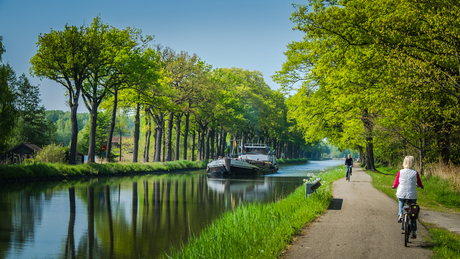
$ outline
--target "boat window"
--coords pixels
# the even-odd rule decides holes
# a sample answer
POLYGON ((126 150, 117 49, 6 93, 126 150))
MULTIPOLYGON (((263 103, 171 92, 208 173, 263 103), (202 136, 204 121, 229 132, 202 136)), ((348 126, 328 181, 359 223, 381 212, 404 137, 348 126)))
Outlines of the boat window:
POLYGON ((262 154, 266 154, 266 152, 265 148, 246 148, 246 152, 249 153, 255 153, 262 154))

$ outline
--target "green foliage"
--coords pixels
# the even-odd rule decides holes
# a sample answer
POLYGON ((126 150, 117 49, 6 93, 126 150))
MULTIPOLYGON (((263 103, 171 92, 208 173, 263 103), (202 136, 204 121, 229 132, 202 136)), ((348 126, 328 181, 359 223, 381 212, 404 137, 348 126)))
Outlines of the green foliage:
POLYGON ((54 163, 64 163, 68 162, 68 149, 64 147, 59 146, 55 144, 51 144, 46 146, 41 150, 41 151, 37 153, 34 160, 37 162, 54 163))
POLYGON ((174 250, 170 252, 172 258, 277 258, 280 254, 291 241, 294 235, 299 233, 300 229, 319 216, 324 213, 332 200, 331 186, 333 182, 343 176, 343 169, 335 169, 321 175, 322 185, 315 194, 306 199, 304 186, 299 187, 296 191, 285 199, 269 204, 249 204, 243 205, 231 212, 227 212, 220 218, 204 229, 199 236, 194 236, 180 251, 174 250))
POLYGON ((459 50, 460 5, 457 1, 446 1, 442 0, 415 2, 410 0, 370 1, 365 0, 351 1, 310 0, 308 5, 295 5, 296 10, 291 17, 296 29, 305 33, 303 40, 290 43, 286 52, 287 60, 273 78, 288 90, 298 86, 298 92, 288 100, 289 111, 288 118, 296 120, 306 140, 310 142, 326 138, 333 144, 342 149, 349 147, 359 149, 373 142, 378 160, 394 163, 405 153, 419 153, 420 161, 433 162, 441 156, 445 163, 450 159, 456 163, 460 158, 459 139, 460 119, 458 115, 459 94, 458 87, 460 78, 458 72, 460 61, 456 54, 459 50))
POLYGON ((14 104, 16 97, 14 93, 15 76, 14 72, 10 66, 6 65, 0 64, 0 153, 8 150, 9 144, 9 138, 12 134, 15 123, 15 119, 17 112, 14 104))
MULTIPOLYGON (((54 134, 52 128, 56 127, 55 136, 56 139, 54 143, 61 144, 65 146, 69 146, 71 139, 71 127, 70 112, 66 112, 58 110, 45 110, 45 118, 48 124, 53 121, 54 126, 48 125, 48 134, 54 134)), ((89 121, 89 113, 78 113, 77 115, 78 131, 81 131, 89 121)), ((54 137, 52 136, 49 138, 51 139, 54 137)))

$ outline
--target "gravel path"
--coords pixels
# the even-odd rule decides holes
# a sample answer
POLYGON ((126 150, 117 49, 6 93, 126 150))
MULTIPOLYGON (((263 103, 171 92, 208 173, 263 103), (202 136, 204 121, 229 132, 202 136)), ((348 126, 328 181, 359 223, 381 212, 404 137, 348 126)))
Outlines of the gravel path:
POLYGON ((333 183, 333 194, 334 200, 326 213, 304 229, 288 249, 283 254, 281 258, 388 258, 397 258, 405 255, 411 258, 430 258, 432 254, 431 250, 424 248, 427 244, 424 240, 429 234, 422 224, 418 223, 417 239, 409 239, 408 247, 404 247, 404 239, 401 228, 401 224, 397 222, 398 205, 396 201, 376 189, 372 185, 372 178, 360 168, 355 167, 350 182, 345 181, 345 177, 333 183))

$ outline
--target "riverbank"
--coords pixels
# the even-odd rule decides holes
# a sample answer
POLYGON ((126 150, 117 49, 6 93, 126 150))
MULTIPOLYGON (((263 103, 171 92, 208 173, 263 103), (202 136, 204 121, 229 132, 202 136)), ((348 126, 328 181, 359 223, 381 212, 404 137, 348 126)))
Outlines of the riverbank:
POLYGON ((343 167, 338 167, 320 175, 322 185, 315 194, 305 199, 305 185, 301 186, 293 193, 285 199, 269 204, 249 204, 238 207, 232 212, 228 212, 204 229, 199 235, 192 238, 188 244, 184 244, 182 250, 170 251, 166 257, 179 258, 277 258, 285 248, 307 223, 311 222, 326 211, 332 199, 331 185, 336 180, 343 177, 343 167))
MULTIPOLYGON (((460 213, 460 191, 454 180, 444 179, 438 176, 420 176, 425 189, 418 189, 418 197, 417 202, 421 207, 421 213, 419 219, 430 232, 430 245, 435 254, 433 258, 460 258, 460 237, 459 233, 451 232, 448 227, 443 227, 442 218, 434 219, 430 218, 430 211, 442 213, 447 213, 457 218, 460 213), (438 221, 438 224, 434 224, 428 221, 438 221)), ((396 201, 396 190, 391 189, 398 170, 387 167, 377 167, 377 171, 365 171, 373 178, 373 186, 377 189, 383 192, 396 201)))
MULTIPOLYGON (((161 162, 139 163, 108 163, 100 164, 94 163, 88 164, 72 165, 57 163, 36 163, 26 164, 4 165, 0 165, 0 182, 52 180, 58 180, 115 176, 152 173, 160 173, 184 170, 195 170, 206 169, 207 161, 197 161, 179 160, 181 161, 161 162)), ((281 159, 277 160, 278 164, 307 162, 307 159, 281 159)))

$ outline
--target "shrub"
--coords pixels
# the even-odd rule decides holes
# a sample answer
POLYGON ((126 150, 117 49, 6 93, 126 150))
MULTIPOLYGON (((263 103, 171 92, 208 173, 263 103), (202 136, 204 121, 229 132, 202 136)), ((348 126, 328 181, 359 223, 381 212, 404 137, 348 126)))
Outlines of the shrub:
POLYGON ((66 153, 66 148, 58 146, 59 145, 54 144, 50 144, 50 145, 44 147, 43 150, 38 153, 37 154, 35 160, 37 162, 58 163, 65 163, 66 161, 67 154, 66 153))

